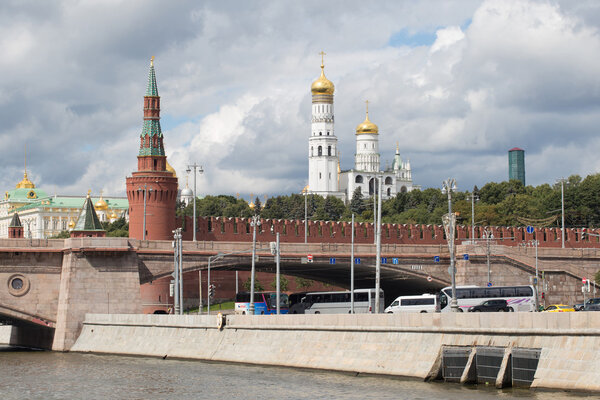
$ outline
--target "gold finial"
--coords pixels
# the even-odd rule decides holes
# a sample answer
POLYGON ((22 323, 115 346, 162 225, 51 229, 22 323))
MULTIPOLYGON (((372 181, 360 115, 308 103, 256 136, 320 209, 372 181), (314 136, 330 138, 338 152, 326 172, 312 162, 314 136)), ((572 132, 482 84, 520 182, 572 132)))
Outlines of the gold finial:
POLYGON ((87 193, 87 198, 90 198, 91 190, 90 188, 87 193))
POLYGON ((367 119, 368 117, 369 109, 368 111, 369 100, 367 100, 365 101, 366 105, 366 111, 367 119))
POLYGON ((27 161, 26 144, 25 142, 25 166, 24 170, 25 174, 25 177, 27 173, 26 169, 27 161))
POLYGON ((396 145, 396 151, 399 152, 399 142, 396 142, 397 147, 396 145))
POLYGON ((327 54, 323 51, 322 50, 319 54, 321 55, 322 59, 321 67, 323 70, 324 66, 324 55, 325 55, 327 54))
POLYGON ((153 62, 155 57, 153 56, 151 57, 151 61, 150 65, 153 66, 153 62))

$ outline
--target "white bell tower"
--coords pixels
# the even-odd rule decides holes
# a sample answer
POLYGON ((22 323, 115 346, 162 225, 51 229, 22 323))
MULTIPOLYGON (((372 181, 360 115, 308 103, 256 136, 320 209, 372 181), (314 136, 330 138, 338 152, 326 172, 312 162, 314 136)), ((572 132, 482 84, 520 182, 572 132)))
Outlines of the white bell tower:
POLYGON ((312 100, 312 111, 311 132, 309 140, 309 192, 323 196, 332 195, 339 190, 338 173, 338 159, 337 138, 334 132, 334 111, 333 104, 334 84, 325 77, 323 59, 325 53, 321 51, 322 60, 320 77, 311 84, 312 100))

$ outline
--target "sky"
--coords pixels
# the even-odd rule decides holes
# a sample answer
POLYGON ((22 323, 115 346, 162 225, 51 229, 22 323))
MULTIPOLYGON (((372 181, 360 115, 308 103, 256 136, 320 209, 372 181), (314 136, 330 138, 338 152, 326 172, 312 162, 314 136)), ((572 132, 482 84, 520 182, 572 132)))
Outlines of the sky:
POLYGON ((397 142, 403 160, 410 160, 414 185, 440 188, 443 179, 456 178, 458 191, 508 179, 508 150, 516 146, 525 150, 527 184, 538 185, 574 174, 584 176, 600 172, 600 1, 457 0, 383 1, 203 1, 38 1, 17 0, 0 2, 0 137, 1 189, 10 190, 23 178, 26 151, 28 177, 48 194, 83 195, 89 190, 109 196, 125 196, 125 178, 137 169, 137 156, 143 117, 142 108, 151 56, 154 60, 161 103, 161 122, 168 161, 177 171, 181 187, 185 187, 188 164, 202 164, 204 173, 196 175, 198 195, 237 194, 244 198, 297 193, 307 184, 311 104, 310 84, 320 75, 321 51, 325 51, 325 74, 335 85, 335 127, 342 169, 354 168, 355 127, 365 119, 365 100, 369 100, 369 119, 378 125, 382 166, 392 161, 397 142))

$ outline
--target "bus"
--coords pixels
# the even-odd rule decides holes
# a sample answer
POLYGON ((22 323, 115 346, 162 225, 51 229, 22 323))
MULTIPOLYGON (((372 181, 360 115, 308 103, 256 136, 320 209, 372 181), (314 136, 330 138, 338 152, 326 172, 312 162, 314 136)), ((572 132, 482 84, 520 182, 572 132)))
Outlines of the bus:
MULTIPOLYGON (((277 309, 276 292, 254 292, 254 315, 277 314, 277 309)), ((236 294, 235 307, 235 313, 244 315, 247 314, 250 306, 250 292, 240 292, 236 294)), ((287 314, 289 309, 289 304, 288 295, 284 293, 280 293, 280 314, 287 314)))
MULTIPOLYGON (((490 299, 506 299, 510 311, 529 312, 536 311, 536 299, 535 288, 531 285, 520 285, 516 286, 480 287, 474 286, 456 286, 456 295, 459 311, 468 311, 469 308, 490 299)), ((440 312, 446 312, 451 311, 450 302, 452 295, 452 291, 451 287, 445 287, 440 292, 440 312)))
MULTIPOLYGON (((350 291, 339 291, 335 292, 317 292, 307 293, 303 301, 306 305, 305 314, 334 314, 351 313, 351 302, 350 291)), ((375 309, 375 289, 354 289, 354 313, 373 313, 375 309)), ((380 312, 384 311, 384 292, 380 289, 380 312)))
POLYGON ((385 313, 397 313, 408 312, 419 313, 436 312, 438 309, 438 296, 433 294, 424 294, 420 295, 399 296, 385 309, 385 313))

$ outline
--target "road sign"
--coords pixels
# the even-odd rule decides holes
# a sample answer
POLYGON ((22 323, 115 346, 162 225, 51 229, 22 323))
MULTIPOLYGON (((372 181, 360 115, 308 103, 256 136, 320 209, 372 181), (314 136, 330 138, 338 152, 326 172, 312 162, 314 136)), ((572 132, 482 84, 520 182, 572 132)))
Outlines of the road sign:
POLYGON ((431 282, 432 281, 432 277, 430 276, 428 276, 427 279, 428 282, 431 282))
POLYGON ((585 286, 587 280, 585 279, 587 278, 582 278, 582 282, 585 286))
POLYGON ((534 231, 534 227, 532 226, 527 226, 526 231, 527 233, 532 234, 534 231))
POLYGON ((487 287, 492 287, 492 282, 488 282, 487 285, 487 287))
POLYGON ((336 263, 336 259, 334 258, 330 258, 329 261, 330 264, 334 264, 336 263))
POLYGON ((434 262, 440 262, 440 257, 438 256, 434 256, 434 262))
POLYGON ((383 264, 387 263, 387 257, 381 257, 381 263, 383 264))
POLYGON ((469 259, 469 255, 468 254, 464 254, 463 257, 463 259, 468 261, 469 259))
POLYGON ((355 258, 354 261, 355 264, 361 264, 361 259, 359 258, 355 258))
POLYGON ((397 258, 393 258, 392 260, 393 264, 397 265, 398 263, 399 265, 399 259, 397 258))
POLYGON ((310 254, 307 255, 307 260, 309 263, 313 262, 313 256, 310 254))

